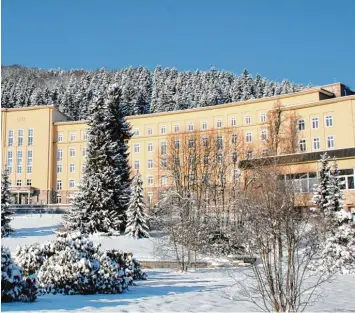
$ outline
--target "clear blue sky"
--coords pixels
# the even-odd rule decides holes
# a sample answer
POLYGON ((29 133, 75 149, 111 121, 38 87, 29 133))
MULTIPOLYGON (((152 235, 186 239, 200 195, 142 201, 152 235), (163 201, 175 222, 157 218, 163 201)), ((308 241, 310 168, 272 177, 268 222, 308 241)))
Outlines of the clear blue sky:
POLYGON ((153 70, 158 63, 164 67, 175 67, 179 70, 209 69, 213 64, 219 69, 240 73, 245 67, 254 75, 258 73, 271 79, 278 80, 285 78, 301 83, 324 84, 340 80, 355 90, 355 0, 173 0, 2 0, 2 65, 19 64, 31 67, 68 69, 75 68, 92 69, 104 67, 110 69, 141 65, 153 70))

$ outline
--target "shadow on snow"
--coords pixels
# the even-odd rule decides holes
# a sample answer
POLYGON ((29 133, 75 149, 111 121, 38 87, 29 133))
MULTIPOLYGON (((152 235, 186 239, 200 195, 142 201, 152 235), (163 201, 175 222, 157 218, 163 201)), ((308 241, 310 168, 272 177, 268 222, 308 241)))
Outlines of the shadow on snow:
POLYGON ((15 233, 12 234, 10 238, 28 237, 35 236, 47 236, 53 234, 55 230, 56 230, 62 226, 59 224, 57 225, 53 225, 45 227, 31 228, 20 228, 15 230, 15 233))

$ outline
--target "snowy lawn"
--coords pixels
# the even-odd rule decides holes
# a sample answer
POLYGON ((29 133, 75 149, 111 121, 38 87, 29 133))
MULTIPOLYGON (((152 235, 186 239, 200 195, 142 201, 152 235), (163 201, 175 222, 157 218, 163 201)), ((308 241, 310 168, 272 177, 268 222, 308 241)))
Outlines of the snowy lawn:
MULTIPOLYGON (((36 312, 43 311, 55 313, 68 311, 87 312, 191 312, 238 312, 251 310, 246 304, 234 302, 223 297, 223 293, 227 290, 232 283, 225 269, 201 269, 183 274, 172 270, 156 269, 147 271, 149 276, 147 281, 139 281, 122 294, 114 295, 89 295, 85 296, 77 295, 73 296, 53 295, 40 296, 35 303, 6 303, 1 306, 2 312, 36 312)), ((29 244, 54 239, 52 231, 60 227, 61 215, 48 215, 34 215, 16 215, 11 225, 17 230, 16 234, 11 238, 5 238, 2 243, 14 253, 17 245, 29 244)), ((322 303, 318 303, 315 307, 309 307, 308 311, 347 312, 355 312, 355 275, 343 275, 332 283, 324 286, 324 298, 322 303)), ((138 259, 153 259, 152 249, 154 238, 148 239, 134 240, 125 236, 111 238, 94 237, 95 242, 101 242, 104 249, 109 248, 116 248, 133 252, 138 259)), ((235 269, 236 273, 245 269, 235 269)))

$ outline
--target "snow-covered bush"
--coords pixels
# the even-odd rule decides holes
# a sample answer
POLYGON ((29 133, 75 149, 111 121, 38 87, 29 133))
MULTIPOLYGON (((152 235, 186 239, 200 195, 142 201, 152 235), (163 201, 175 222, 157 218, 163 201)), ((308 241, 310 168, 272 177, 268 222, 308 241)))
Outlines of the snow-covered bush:
POLYGON ((52 255, 46 254, 44 261, 38 272, 38 282, 43 291, 49 293, 78 294, 113 293, 120 293, 130 285, 134 279, 143 279, 147 276, 140 271, 139 263, 134 260, 131 254, 113 250, 103 252, 99 250, 100 246, 93 243, 88 236, 80 233, 57 233, 57 241, 50 243, 51 248, 46 250, 55 252, 52 255))
POLYGON ((23 272, 22 268, 15 264, 11 258, 10 252, 6 247, 1 247, 1 268, 2 272, 1 279, 1 301, 5 302, 20 301, 32 302, 36 299, 37 289, 36 281, 32 278, 28 278, 24 280, 22 277, 23 272))

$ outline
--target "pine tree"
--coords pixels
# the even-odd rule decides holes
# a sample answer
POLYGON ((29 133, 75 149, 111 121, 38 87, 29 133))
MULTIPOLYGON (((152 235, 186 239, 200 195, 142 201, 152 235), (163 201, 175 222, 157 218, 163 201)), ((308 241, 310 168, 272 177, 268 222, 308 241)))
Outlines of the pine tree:
POLYGON ((313 193, 312 202, 316 206, 315 210, 319 210, 320 214, 326 214, 328 208, 329 202, 329 198, 331 194, 330 188, 331 174, 331 167, 329 164, 330 158, 325 151, 325 153, 321 155, 321 159, 319 161, 321 164, 319 175, 320 175, 320 180, 319 184, 315 185, 313 189, 313 193))
POLYGON ((129 183, 130 185, 128 158, 126 142, 130 137, 130 127, 121 114, 119 106, 119 98, 120 92, 117 85, 112 85, 105 95, 107 100, 100 94, 94 104, 90 106, 87 153, 87 159, 82 181, 79 187, 79 192, 73 197, 72 204, 72 210, 65 217, 64 221, 66 227, 70 230, 79 230, 86 233, 102 232, 107 233, 111 233, 119 230, 124 227, 124 219, 129 199, 129 183))
POLYGON ((148 232, 149 228, 147 224, 147 215, 145 214, 146 206, 144 202, 143 195, 143 189, 142 185, 143 185, 140 174, 139 175, 138 171, 132 183, 131 192, 131 196, 127 213, 127 220, 126 233, 133 237, 137 239, 142 238, 148 238, 149 234, 148 232))
POLYGON ((339 177, 339 172, 337 164, 335 157, 333 160, 333 164, 330 170, 330 174, 329 179, 328 190, 327 202, 328 202, 327 206, 327 210, 328 214, 334 215, 335 212, 339 212, 342 208, 343 210, 344 198, 342 188, 342 187, 344 183, 339 177))
POLYGON ((12 212, 9 209, 9 205, 11 202, 11 196, 9 188, 10 183, 8 177, 8 173, 6 169, 5 169, 2 176, 1 189, 1 236, 3 237, 7 237, 10 233, 14 231, 10 226, 10 224, 12 212))

